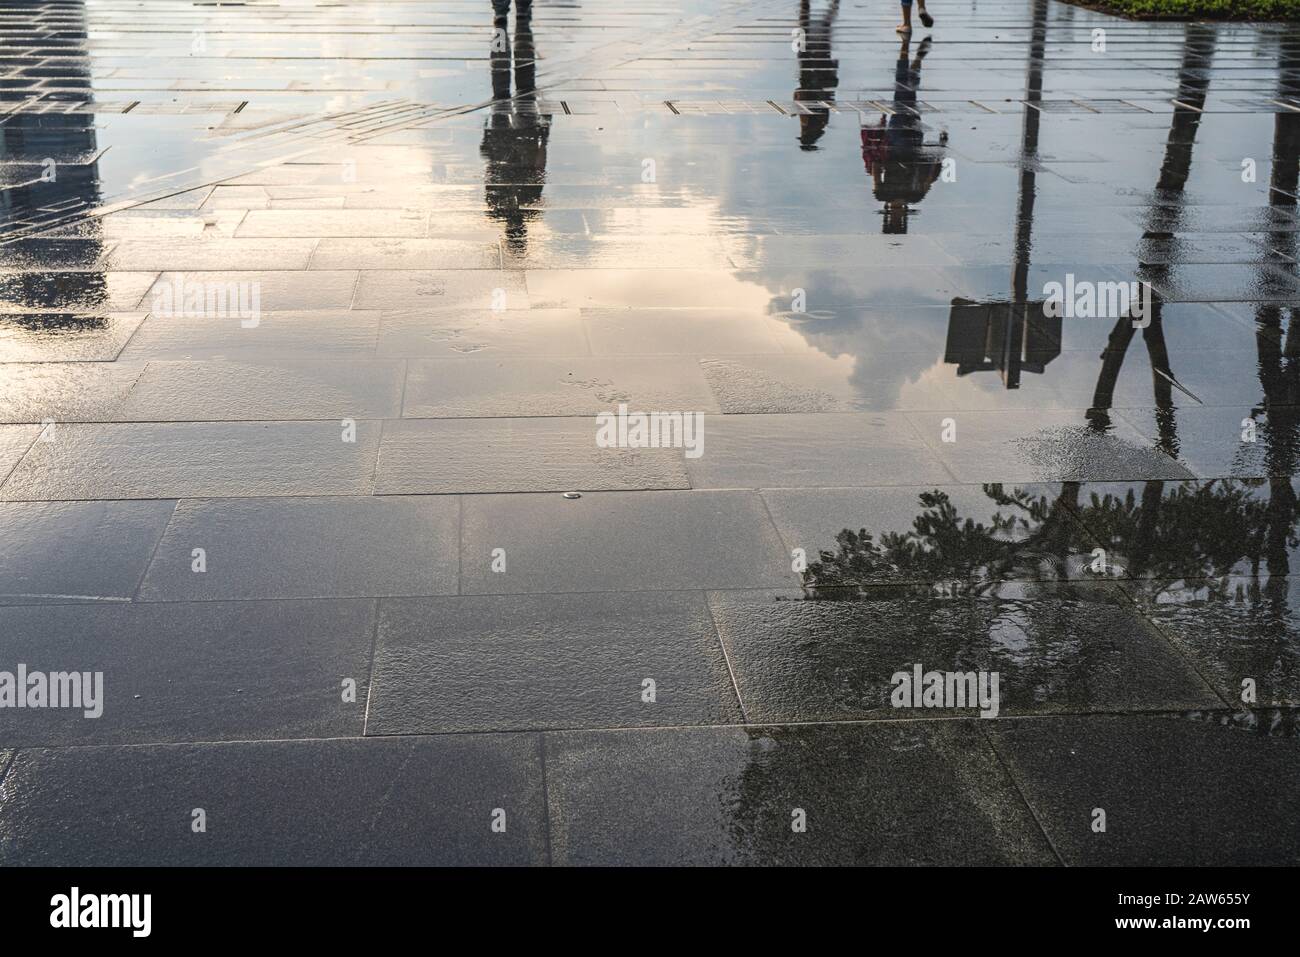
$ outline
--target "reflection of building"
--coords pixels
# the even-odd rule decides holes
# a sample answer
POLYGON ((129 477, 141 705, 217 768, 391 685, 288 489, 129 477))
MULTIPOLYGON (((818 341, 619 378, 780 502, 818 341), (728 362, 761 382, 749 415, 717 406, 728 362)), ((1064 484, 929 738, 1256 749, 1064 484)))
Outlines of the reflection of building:
MULTIPOLYGON (((17 108, 34 95, 22 86, 23 77, 10 77, 0 92, 0 105, 7 111, 0 126, 0 239, 36 224, 53 222, 99 204, 100 195, 97 164, 93 161, 97 152, 93 113, 60 113, 71 101, 88 103, 92 100, 89 60, 71 54, 84 53, 84 45, 80 50, 69 47, 67 59, 61 59, 55 84, 60 89, 46 92, 35 106, 17 108)), ((60 9, 59 41, 85 41, 84 6, 80 3, 60 9)))
MULTIPOLYGON (((18 238, 66 221, 101 204, 97 141, 89 64, 85 48, 86 32, 84 4, 79 2, 60 8, 59 43, 68 43, 67 56, 58 60, 57 77, 49 77, 50 66, 42 67, 41 78, 58 89, 44 91, 34 104, 26 104, 35 94, 24 88, 23 68, 0 91, 0 109, 6 110, 0 123, 0 270, 8 267, 15 256, 24 270, 31 270, 31 262, 41 263, 40 239, 28 241, 18 238), (80 112, 64 112, 71 107, 80 112)), ((99 219, 88 218, 78 230, 75 254, 63 260, 65 270, 74 259, 77 271, 13 272, 6 277, 0 297, 4 303, 31 309, 65 310, 63 314, 35 313, 7 316, 3 323, 40 335, 69 335, 106 327, 107 320, 91 311, 109 295, 105 273, 87 268, 98 261, 102 253, 99 219), (75 302, 80 314, 69 314, 75 302)))
POLYGON ((952 301, 944 357, 945 363, 957 365, 957 376, 982 371, 998 371, 1007 389, 1018 388, 1022 371, 1043 374, 1048 363, 1060 354, 1062 318, 1045 316, 1041 303, 990 302, 977 303, 957 297, 952 301))

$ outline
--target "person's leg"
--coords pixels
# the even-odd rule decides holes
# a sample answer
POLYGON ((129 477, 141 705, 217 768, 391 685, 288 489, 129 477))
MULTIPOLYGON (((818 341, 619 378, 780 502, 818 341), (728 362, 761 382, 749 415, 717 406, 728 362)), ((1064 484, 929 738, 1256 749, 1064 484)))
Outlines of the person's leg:
POLYGON ((933 17, 929 14, 926 8, 925 0, 917 0, 918 3, 920 19, 925 27, 929 28, 933 27, 934 21, 933 17))
POLYGON ((896 27, 896 32, 903 34, 910 34, 912 30, 911 14, 912 0, 900 0, 902 17, 902 23, 896 27))

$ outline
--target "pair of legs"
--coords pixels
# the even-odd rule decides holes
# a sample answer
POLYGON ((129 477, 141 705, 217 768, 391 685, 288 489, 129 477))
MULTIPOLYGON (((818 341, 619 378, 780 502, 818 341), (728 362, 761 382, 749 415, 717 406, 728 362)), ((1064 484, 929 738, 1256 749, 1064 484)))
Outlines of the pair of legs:
MULTIPOLYGON (((903 21, 896 29, 899 34, 909 35, 912 31, 912 0, 900 0, 903 21)), ((921 21, 926 28, 932 27, 934 22, 932 17, 926 9, 925 0, 917 0, 921 21)))
MULTIPOLYGON (((504 26, 507 21, 511 0, 492 0, 495 25, 504 26)), ((516 16, 526 18, 531 16, 531 10, 532 0, 515 0, 516 16)))

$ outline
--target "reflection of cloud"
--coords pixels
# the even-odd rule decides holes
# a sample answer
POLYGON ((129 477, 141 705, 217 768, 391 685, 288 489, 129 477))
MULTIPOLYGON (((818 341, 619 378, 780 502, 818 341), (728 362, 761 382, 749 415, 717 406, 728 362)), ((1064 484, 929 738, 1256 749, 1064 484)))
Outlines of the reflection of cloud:
POLYGON ((649 269, 556 269, 534 271, 528 274, 528 287, 533 307, 593 307, 600 306, 622 308, 709 307, 750 310, 760 316, 769 299, 767 290, 721 270, 649 269))
MULTIPOLYGON (((904 408, 926 408, 929 400, 946 390, 952 379, 952 369, 943 362, 942 357, 935 357, 928 366, 924 367, 912 378, 902 385, 899 392, 899 407, 904 408)), ((889 356, 897 363, 907 359, 920 360, 926 358, 921 356, 889 356)))
MULTIPOLYGON (((906 396, 931 396, 951 378, 951 371, 944 368, 936 343, 942 343, 947 324, 947 310, 906 308, 870 310, 840 306, 826 315, 811 316, 784 315, 779 317, 802 338, 807 348, 832 358, 852 357, 854 361, 848 381, 859 394, 878 396, 893 394, 896 398, 895 406, 909 407, 906 396)), ((910 407, 924 407, 924 403, 912 403, 910 407)))

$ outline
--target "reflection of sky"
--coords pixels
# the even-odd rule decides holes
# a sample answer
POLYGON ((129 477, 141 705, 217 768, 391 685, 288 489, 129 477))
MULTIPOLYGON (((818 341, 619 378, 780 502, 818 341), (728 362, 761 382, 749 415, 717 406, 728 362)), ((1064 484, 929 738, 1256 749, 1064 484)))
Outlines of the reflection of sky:
MULTIPOLYGON (((573 251, 582 266, 612 270, 580 279, 591 295, 569 295, 582 304, 655 305, 721 304, 751 311, 793 352, 826 359, 817 372, 876 397, 893 393, 897 407, 933 406, 936 396, 977 407, 1087 406, 1095 380, 1102 323, 1064 325, 1062 350, 1043 375, 1026 374, 1017 395, 1006 394, 996 374, 976 373, 959 380, 941 358, 952 295, 979 297, 1009 289, 1022 117, 965 111, 927 115, 927 142, 946 129, 957 181, 936 183, 914 208, 906 235, 888 235, 862 158, 858 116, 834 113, 815 151, 799 150, 797 121, 776 116, 673 116, 654 110, 562 118, 549 139, 543 215, 529 222, 530 241, 544 267, 546 249, 573 251), (640 276, 634 246, 600 243, 614 238, 672 246, 674 263, 697 261, 700 272, 640 276), (798 287, 808 295, 808 316, 789 315, 791 292, 798 287), (657 160, 658 183, 639 183, 644 157, 657 160), (808 237, 819 245, 794 245, 790 237, 808 237)), ((171 32, 143 32, 119 6, 87 7, 96 100, 141 103, 133 112, 95 114, 99 181, 104 201, 148 193, 179 173, 174 185, 212 182, 315 141, 251 137, 260 128, 405 98, 425 104, 474 104, 489 97, 487 2, 469 29, 463 12, 397 10, 379 2, 334 9, 215 7, 195 12, 171 32), (205 49, 192 55, 190 25, 206 25, 205 49), (219 110, 155 113, 205 103, 219 110), (322 31, 295 29, 316 19, 333 25, 322 31)), ((536 2, 533 25, 547 97, 575 101, 625 94, 655 99, 791 101, 800 69, 789 43, 797 3, 762 3, 760 27, 730 28, 726 7, 694 0, 648 5, 631 19, 593 6, 536 2), (713 36, 691 18, 719 16, 713 36), (631 36, 652 37, 643 50, 626 44, 631 36)), ((1132 269, 1142 229, 1141 205, 1158 178, 1170 125, 1167 113, 1045 114, 1040 123, 1032 259, 1050 272, 1097 262, 1132 269)), ((1050 9, 1044 97, 1144 95, 1153 103, 1175 91, 1184 29, 1177 25, 1130 25, 1124 43, 1141 42, 1149 57, 1092 62, 1077 40, 1094 15, 1057 4, 1050 9)), ((1185 193, 1188 202, 1209 207, 1265 202, 1273 118, 1263 113, 1208 113, 1201 120, 1185 193), (1241 156, 1258 159, 1260 183, 1241 182, 1241 156)), ((1023 93, 1029 23, 989 30, 1000 42, 981 47, 982 26, 967 19, 955 43, 939 31, 922 69, 920 96, 941 103, 981 96, 992 104, 1023 93)), ((482 183, 478 114, 459 121, 393 135, 391 153, 377 140, 360 152, 387 174, 384 187, 427 209, 438 201, 426 191, 432 183, 482 183)), ((845 3, 831 39, 840 101, 892 97, 899 43, 845 3)), ((1175 372, 1198 396, 1210 391, 1208 377, 1254 378, 1256 361, 1247 325, 1233 341, 1206 325, 1188 338, 1170 324, 1169 339, 1175 372), (1218 352, 1214 365, 1199 361, 1197 350, 1218 352)), ((1271 49, 1250 49, 1230 27, 1221 31, 1209 96, 1248 97, 1274 74, 1271 49)), ((1150 365, 1140 338, 1130 347, 1121 381, 1124 402, 1149 395, 1150 365)), ((547 292, 542 269, 530 287, 547 292)))
MULTIPOLYGON (((1098 319, 1065 323, 1062 349, 1044 375, 1024 375, 1019 394, 1007 395, 996 374, 976 374, 959 379, 938 357, 948 322, 945 310, 901 309, 904 303, 946 304, 948 288, 985 290, 999 269, 962 267, 967 250, 978 249, 983 263, 997 262, 989 237, 1005 236, 1002 265, 1009 291, 1018 179, 1021 117, 954 114, 931 116, 928 140, 947 127, 958 181, 936 183, 910 220, 909 235, 888 237, 905 248, 928 236, 953 255, 956 264, 902 264, 887 256, 888 273, 875 272, 880 210, 862 166, 856 115, 835 114, 816 152, 798 150, 796 121, 751 117, 685 117, 672 121, 672 133, 656 140, 657 156, 711 156, 711 166, 674 168, 675 177, 689 179, 694 197, 708 196, 720 225, 747 219, 753 232, 845 234, 844 248, 821 265, 785 266, 777 257, 741 274, 771 292, 770 313, 785 313, 792 288, 807 289, 815 315, 786 318, 815 354, 854 360, 848 381, 879 395, 882 381, 897 383, 900 407, 926 407, 940 391, 957 404, 985 408, 1050 406, 1082 408, 1089 405, 1099 369, 1097 354, 1113 324, 1098 319)), ((1117 265, 1131 278, 1142 233, 1140 206, 1158 180, 1169 128, 1169 114, 1044 115, 1040 125, 1033 233, 1042 237, 1035 284, 1090 263, 1117 265)), ((1191 205, 1257 205, 1266 200, 1261 184, 1240 181, 1240 156, 1256 155, 1265 182, 1273 134, 1272 116, 1210 113, 1202 119, 1184 196, 1191 205)), ((1230 333, 1206 322, 1191 332, 1167 322, 1174 372, 1188 385, 1208 376, 1255 380, 1257 358, 1248 326, 1229 323, 1230 333), (1207 350, 1220 351, 1212 363, 1202 361, 1207 350)), ((1166 32, 1165 56, 1137 82, 1131 72, 1065 70, 1057 81, 1050 62, 1045 75, 1046 96, 1103 96, 1115 88, 1174 92, 1181 53, 1180 30, 1166 32)), ((841 79, 840 100, 886 91, 895 65, 891 48, 847 41, 834 47, 841 79)), ((924 65, 921 98, 933 85, 936 99, 950 99, 968 65, 944 66, 945 57, 970 55, 939 40, 924 65)), ((1152 371, 1140 336, 1129 348, 1116 401, 1150 405, 1152 371)), ((747 76, 730 84, 769 92, 789 86, 796 66, 773 59, 746 61, 747 76)), ((1023 63, 1006 74, 1023 83, 1023 63)), ((563 157, 564 139, 556 138, 552 155, 563 157)), ((1235 272, 1248 278, 1253 267, 1245 261, 1235 272)), ((1196 269, 1171 270, 1174 281, 1196 269)))

